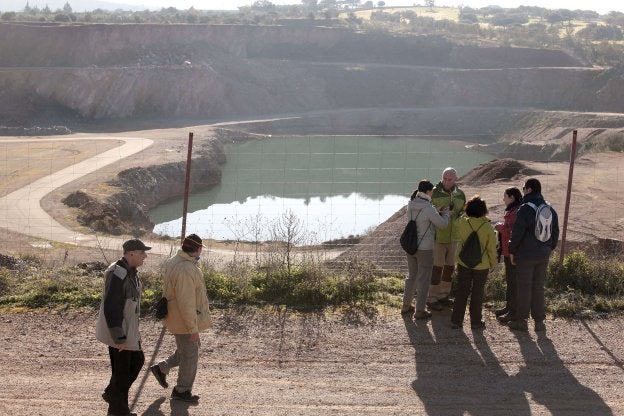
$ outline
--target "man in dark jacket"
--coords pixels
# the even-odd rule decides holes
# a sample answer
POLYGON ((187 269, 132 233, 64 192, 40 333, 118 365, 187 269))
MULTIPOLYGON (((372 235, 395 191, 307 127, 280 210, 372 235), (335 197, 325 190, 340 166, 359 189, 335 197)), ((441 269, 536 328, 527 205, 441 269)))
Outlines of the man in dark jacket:
POLYGON ((110 265, 106 270, 103 295, 96 327, 96 338, 108 346, 112 374, 108 385, 101 397, 108 403, 108 416, 136 416, 136 412, 131 414, 128 403, 128 394, 130 387, 137 377, 144 363, 144 356, 141 346, 141 339, 139 329, 141 285, 136 269, 142 265, 147 256, 146 251, 152 249, 137 239, 127 240, 123 245, 123 257, 110 265))
POLYGON ((509 327, 514 330, 525 331, 529 328, 527 321, 529 313, 535 322, 535 331, 544 331, 545 308, 544 289, 550 254, 557 246, 559 235, 558 215, 551 206, 550 238, 546 241, 542 241, 535 236, 537 208, 546 202, 541 193, 541 183, 535 177, 526 181, 523 190, 524 196, 522 205, 518 211, 516 221, 513 227, 509 245, 510 259, 513 264, 517 265, 518 292, 516 320, 509 322, 509 327))

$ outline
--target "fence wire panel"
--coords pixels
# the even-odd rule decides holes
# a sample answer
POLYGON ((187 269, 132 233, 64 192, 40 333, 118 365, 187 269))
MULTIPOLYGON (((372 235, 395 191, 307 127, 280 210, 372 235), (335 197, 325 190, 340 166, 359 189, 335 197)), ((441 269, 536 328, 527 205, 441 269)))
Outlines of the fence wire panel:
MULTIPOLYGON (((397 240, 405 223, 405 205, 420 179, 430 179, 434 184, 439 181, 444 167, 456 167, 467 198, 479 193, 487 202, 492 222, 503 220, 503 190, 513 185, 521 189, 525 179, 534 175, 542 181, 544 196, 556 207, 563 225, 569 162, 569 144, 566 152, 565 137, 559 146, 497 146, 496 154, 508 157, 484 166, 495 158, 487 146, 477 145, 478 138, 422 136, 282 136, 224 144, 225 164, 203 156, 207 147, 197 144, 191 173, 195 186, 191 187, 186 233, 197 233, 208 242, 207 258, 219 263, 242 257, 261 261, 284 244, 295 248, 300 259, 318 258, 338 265, 356 260, 369 261, 386 270, 405 271, 406 262, 397 240)), ((152 147, 152 139, 69 136, 65 137, 0 139, 0 212, 4 232, 0 246, 5 253, 41 255, 56 261, 71 261, 75 247, 92 247, 95 260, 110 260, 126 238, 137 235, 151 243, 162 257, 175 252, 181 227, 184 170, 180 153, 185 154, 184 141, 152 147), (110 207, 123 211, 128 200, 139 200, 153 229, 140 220, 142 212, 127 212, 122 226, 107 224, 110 207), (97 221, 86 222, 84 204, 94 203, 103 201, 97 221), (127 194, 112 201, 101 197, 122 184, 127 194), (158 154, 149 158, 143 156, 149 147, 158 154)), ((568 249, 592 245, 606 254, 621 255, 624 235, 622 155, 616 152, 584 153, 576 159, 568 222, 568 249)))

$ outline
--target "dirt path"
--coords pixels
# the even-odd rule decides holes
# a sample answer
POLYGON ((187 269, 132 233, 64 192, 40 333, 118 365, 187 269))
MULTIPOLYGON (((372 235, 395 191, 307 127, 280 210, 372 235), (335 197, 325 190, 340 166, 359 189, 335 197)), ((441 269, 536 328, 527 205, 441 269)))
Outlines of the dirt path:
MULTIPOLYGON (((47 194, 55 189, 97 170, 143 150, 153 144, 152 140, 140 138, 123 137, 107 138, 97 138, 93 137, 88 140, 112 140, 122 142, 118 146, 41 177, 26 185, 0 198, 0 211, 5 215, 6 221, 2 226, 8 230, 51 241, 58 241, 71 244, 79 244, 94 247, 101 243, 92 235, 83 234, 68 229, 60 224, 47 213, 41 206, 41 199, 47 194)), ((21 143, 29 141, 40 143, 44 141, 56 142, 75 141, 75 138, 60 138, 56 137, 49 139, 17 139, 21 143)), ((105 238, 104 245, 117 246, 121 239, 105 238)), ((1 143, 10 143, 5 138, 1 143)))
MULTIPOLYGON (((624 345, 621 340, 624 318, 583 322, 547 321, 548 335, 537 338, 534 332, 517 335, 496 323, 491 313, 486 312, 487 330, 480 332, 450 330, 448 312, 443 312, 428 323, 414 323, 394 314, 369 318, 359 313, 326 316, 246 309, 213 311, 216 327, 203 335, 199 372, 194 391, 202 397, 199 406, 187 407, 168 400, 169 391, 161 389, 147 373, 142 373, 132 390, 136 411, 143 416, 172 415, 421 415, 615 415, 624 414, 624 345)), ((3 313, 0 323, 0 341, 3 353, 0 357, 0 414, 18 416, 103 415, 107 411, 100 395, 109 375, 107 349, 93 339, 94 312, 55 312, 51 313, 3 313)), ((160 325, 148 319, 142 323, 147 368, 160 335, 160 325)), ((171 335, 165 335, 159 358, 173 348, 171 335)))

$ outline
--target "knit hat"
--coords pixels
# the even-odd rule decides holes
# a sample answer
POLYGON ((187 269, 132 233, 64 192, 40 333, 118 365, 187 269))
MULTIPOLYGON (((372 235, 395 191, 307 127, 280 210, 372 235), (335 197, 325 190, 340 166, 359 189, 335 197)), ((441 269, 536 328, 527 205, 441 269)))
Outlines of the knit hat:
POLYGON ((201 247, 205 247, 202 243, 202 239, 198 236, 195 234, 190 234, 183 240, 182 247, 183 250, 189 252, 193 252, 197 250, 201 247))

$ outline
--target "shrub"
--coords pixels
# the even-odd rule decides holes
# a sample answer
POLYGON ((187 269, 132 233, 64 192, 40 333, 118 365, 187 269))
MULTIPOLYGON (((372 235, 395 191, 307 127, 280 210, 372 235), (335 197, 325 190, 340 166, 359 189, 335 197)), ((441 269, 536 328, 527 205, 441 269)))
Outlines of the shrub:
POLYGON ((11 283, 12 277, 11 271, 3 267, 0 267, 0 297, 7 295, 9 291, 11 283))
POLYGON ((329 282, 319 270, 311 269, 307 269, 303 267, 292 267, 290 274, 286 268, 282 268, 271 272, 267 272, 259 273, 253 277, 251 283, 257 290, 256 295, 256 299, 269 303, 276 304, 280 304, 297 308, 308 309, 317 309, 326 306, 330 300, 326 286, 329 282))
MULTIPOLYGON (((321 310, 327 307, 345 306, 372 310, 380 304, 398 307, 403 291, 403 277, 385 273, 369 262, 351 260, 338 269, 330 270, 317 263, 305 263, 292 267, 289 272, 287 265, 278 263, 254 267, 251 263, 241 262, 225 271, 218 271, 206 263, 199 264, 206 283, 208 295, 212 304, 270 304, 305 310, 321 310)), ((577 251, 566 256, 563 262, 553 259, 549 266, 547 285, 545 293, 549 312, 557 316, 580 316, 586 314, 624 310, 624 263, 613 260, 592 260, 585 253, 577 251)), ((29 259, 31 265, 14 270, 0 268, 0 305, 35 308, 55 306, 68 307, 97 307, 101 299, 103 277, 100 269, 83 265, 75 267, 47 268, 34 264, 36 259, 29 259)), ((143 283, 142 310, 149 310, 162 295, 162 274, 146 271, 140 273, 143 283)), ((505 300, 504 266, 497 271, 487 281, 487 300, 496 302, 505 300)))
POLYGON ((248 302, 252 303, 254 300, 250 285, 244 283, 244 279, 238 279, 232 276, 221 273, 211 272, 204 275, 206 283, 208 296, 211 302, 211 303, 232 304, 238 304, 248 302))
POLYGON ((573 288, 580 291, 585 294, 593 295, 616 296, 624 296, 624 264, 615 260, 597 260, 589 259, 586 254, 580 251, 575 251, 564 257, 563 264, 557 259, 551 262, 549 268, 549 277, 548 286, 561 291, 569 288, 573 288))
POLYGON ((380 299, 391 302, 387 297, 402 293, 402 282, 398 277, 384 276, 370 272, 373 268, 348 267, 348 270, 331 272, 317 264, 308 263, 295 267, 291 266, 290 273, 286 265, 279 267, 274 265, 252 269, 250 273, 235 276, 208 270, 204 271, 208 294, 212 304, 223 304, 268 304, 279 305, 306 310, 319 310, 332 305, 366 303, 373 303, 380 299))
POLYGON ((141 300, 141 311, 149 311, 153 305, 162 297, 163 286, 162 285, 163 281, 162 276, 158 273, 140 272, 140 277, 143 284, 143 290, 141 300))
POLYGON ((56 306, 74 307, 97 306, 101 300, 102 284, 102 279, 94 279, 78 275, 75 269, 65 268, 57 269, 39 269, 34 273, 20 277, 15 289, 12 293, 0 298, 0 303, 32 308, 56 306))
POLYGON ((547 304, 548 309, 554 316, 572 317, 582 310, 586 308, 587 300, 583 294, 572 288, 570 288, 563 292, 556 292, 552 290, 546 290, 547 304))
POLYGON ((504 301, 506 297, 506 289, 505 270, 504 266, 496 269, 495 268, 495 272, 491 273, 486 283, 486 295, 485 300, 494 301, 504 301))

